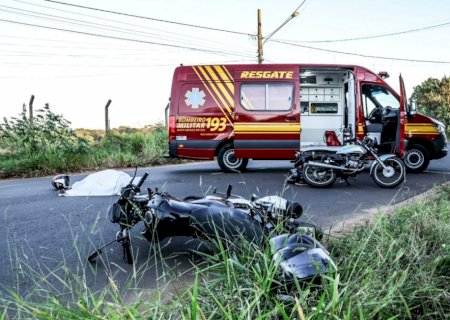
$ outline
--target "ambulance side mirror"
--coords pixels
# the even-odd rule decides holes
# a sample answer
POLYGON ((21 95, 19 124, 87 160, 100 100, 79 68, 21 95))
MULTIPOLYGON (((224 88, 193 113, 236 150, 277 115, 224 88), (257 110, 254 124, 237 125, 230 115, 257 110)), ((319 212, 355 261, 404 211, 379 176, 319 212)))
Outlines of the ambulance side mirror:
POLYGON ((414 117, 417 113, 417 105, 415 100, 411 100, 411 102, 409 106, 409 110, 408 115, 412 117, 414 117))

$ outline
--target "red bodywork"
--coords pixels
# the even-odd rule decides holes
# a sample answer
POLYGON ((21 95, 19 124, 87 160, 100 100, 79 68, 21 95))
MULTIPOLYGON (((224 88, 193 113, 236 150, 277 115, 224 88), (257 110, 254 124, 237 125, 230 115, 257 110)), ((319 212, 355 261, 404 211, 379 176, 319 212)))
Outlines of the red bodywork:
POLYGON ((423 139, 434 139, 439 132, 430 128, 432 124, 430 119, 419 115, 408 120, 406 116, 406 101, 403 84, 401 94, 396 93, 386 82, 377 75, 363 67, 347 65, 262 64, 258 65, 246 65, 184 66, 176 68, 173 79, 168 118, 169 126, 169 152, 172 157, 199 159, 213 159, 224 144, 233 142, 236 158, 269 159, 294 159, 296 151, 300 149, 301 120, 300 115, 300 70, 306 68, 325 68, 349 71, 353 73, 355 81, 356 109, 355 114, 357 127, 355 132, 360 139, 365 136, 366 130, 361 98, 361 87, 364 83, 379 84, 389 89, 400 100, 400 121, 401 127, 399 139, 395 152, 402 157, 404 151, 403 138, 411 138, 419 133, 423 139), (243 85, 269 84, 265 91, 292 88, 293 93, 289 108, 275 111, 257 110, 249 110, 245 108, 246 100, 241 91, 243 85), (416 122, 427 129, 420 132, 412 129, 416 122))

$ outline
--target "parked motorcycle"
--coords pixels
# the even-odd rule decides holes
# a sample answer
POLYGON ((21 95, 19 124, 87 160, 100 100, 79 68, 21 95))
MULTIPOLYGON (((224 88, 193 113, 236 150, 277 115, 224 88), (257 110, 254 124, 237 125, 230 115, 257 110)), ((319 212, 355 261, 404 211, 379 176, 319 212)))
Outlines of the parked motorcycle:
POLYGON ((335 268, 334 264, 325 248, 318 241, 322 236, 321 230, 313 225, 299 221, 303 211, 301 205, 277 196, 272 196, 261 198, 254 196, 249 200, 231 194, 232 189, 229 185, 225 193, 214 192, 206 197, 190 196, 180 200, 167 193, 148 188, 146 194, 141 194, 140 189, 149 174, 145 173, 137 184, 133 184, 134 176, 127 186, 123 188, 122 193, 118 200, 110 206, 108 213, 111 222, 119 224, 120 229, 117 233, 115 239, 97 249, 87 258, 92 263, 105 247, 116 241, 122 245, 128 263, 133 263, 130 247, 130 229, 140 221, 145 225, 141 233, 149 242, 160 241, 167 237, 180 236, 189 236, 197 238, 208 244, 219 238, 225 243, 234 244, 242 238, 262 246, 266 245, 265 240, 269 237, 273 258, 279 261, 284 279, 292 278, 305 279, 335 268), (275 232, 281 222, 284 227, 284 233, 279 235, 275 232))
POLYGON ((369 137, 365 137, 364 140, 356 139, 356 144, 352 144, 343 146, 326 146, 306 148, 299 152, 295 161, 295 168, 291 170, 291 174, 287 181, 295 182, 303 178, 306 183, 314 187, 330 187, 338 177, 348 182, 348 178, 353 177, 362 172, 369 163, 373 161, 370 170, 370 174, 375 183, 379 186, 385 188, 392 188, 397 186, 405 180, 405 167, 403 161, 394 154, 388 154, 378 155, 377 150, 374 146, 374 141, 369 137))

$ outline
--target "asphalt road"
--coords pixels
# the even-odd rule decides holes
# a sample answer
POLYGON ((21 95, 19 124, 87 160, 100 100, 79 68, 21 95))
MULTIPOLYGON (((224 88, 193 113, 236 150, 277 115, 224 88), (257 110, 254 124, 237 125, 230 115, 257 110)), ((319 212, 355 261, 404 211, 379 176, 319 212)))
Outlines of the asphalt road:
MULTIPOLYGON (((191 267, 191 263, 185 256, 173 254, 185 250, 187 237, 164 241, 160 251, 139 237, 140 225, 133 229, 133 249, 137 257, 133 267, 123 262, 121 246, 115 243, 108 247, 97 264, 89 264, 85 259, 96 245, 113 239, 118 228, 109 222, 106 213, 108 206, 115 201, 116 196, 100 197, 59 197, 51 186, 49 177, 32 179, 0 180, 0 288, 0 295, 11 289, 21 292, 32 292, 33 288, 54 286, 53 290, 60 290, 62 295, 71 293, 57 278, 75 275, 86 281, 86 285, 94 289, 100 289, 114 277, 120 285, 128 281, 131 287, 155 288, 157 279, 169 274, 183 272, 191 267), (159 259, 161 255, 166 258, 163 265, 159 259)), ((304 220, 318 224, 325 228, 342 224, 348 219, 367 209, 396 203, 428 190, 433 186, 450 180, 450 156, 443 159, 432 161, 427 171, 422 174, 408 174, 405 185, 394 189, 381 189, 373 182, 368 173, 361 174, 349 185, 336 182, 330 189, 315 189, 305 186, 285 185, 284 181, 292 164, 288 161, 251 161, 247 172, 240 174, 222 174, 215 162, 201 162, 174 166, 140 169, 138 175, 148 170, 150 175, 143 187, 158 187, 177 197, 206 194, 213 186, 223 191, 229 183, 233 185, 233 193, 248 197, 254 194, 261 195, 280 194, 288 199, 300 202, 304 207, 304 220)), ((73 175, 71 183, 82 179, 87 175, 73 175)), ((187 276, 179 278, 189 280, 191 273, 187 272, 187 276)), ((131 175, 133 170, 127 170, 131 175)))

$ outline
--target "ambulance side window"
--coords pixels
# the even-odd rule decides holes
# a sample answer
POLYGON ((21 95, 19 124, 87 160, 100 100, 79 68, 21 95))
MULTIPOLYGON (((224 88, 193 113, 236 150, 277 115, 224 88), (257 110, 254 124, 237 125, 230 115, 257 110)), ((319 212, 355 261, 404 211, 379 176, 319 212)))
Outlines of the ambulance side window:
POLYGON ((256 84, 242 84, 240 88, 240 98, 241 104, 246 110, 255 111, 285 111, 290 110, 292 106, 294 87, 292 83, 260 83, 256 84))
POLYGON ((250 110, 265 110, 266 100, 265 88, 265 84, 243 84, 241 87, 241 91, 240 98, 241 104, 245 109, 250 110))

